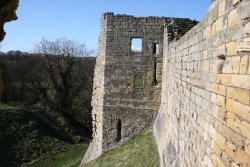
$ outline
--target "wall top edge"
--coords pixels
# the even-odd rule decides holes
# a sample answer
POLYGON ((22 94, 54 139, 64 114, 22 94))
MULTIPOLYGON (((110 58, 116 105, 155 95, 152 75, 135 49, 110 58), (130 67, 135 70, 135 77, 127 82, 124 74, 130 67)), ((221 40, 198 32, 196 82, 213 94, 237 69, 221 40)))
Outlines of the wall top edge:
POLYGON ((189 20, 196 21, 198 20, 194 20, 189 18, 178 18, 174 17, 154 16, 138 16, 123 14, 115 14, 112 12, 106 12, 102 14, 102 17, 107 18, 124 18, 139 19, 151 19, 166 20, 189 20))

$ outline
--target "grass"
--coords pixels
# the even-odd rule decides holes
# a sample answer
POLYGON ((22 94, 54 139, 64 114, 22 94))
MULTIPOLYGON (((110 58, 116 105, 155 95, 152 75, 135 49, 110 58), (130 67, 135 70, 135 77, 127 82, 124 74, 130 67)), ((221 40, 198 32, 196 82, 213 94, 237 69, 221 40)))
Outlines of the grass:
MULTIPOLYGON (((18 104, 14 106, 0 103, 0 108, 0 149, 0 166, 11 167, 19 166, 42 167, 78 167, 87 149, 87 145, 72 145, 61 140, 56 137, 37 120, 28 113, 23 110, 18 104)), ((111 150, 104 153, 100 157, 95 160, 81 167, 129 167, 133 166, 138 167, 160 167, 159 158, 156 146, 154 142, 152 131, 135 137, 125 144, 120 147, 111 150)))
POLYGON ((57 154, 51 157, 37 162, 31 165, 31 167, 78 167, 86 151, 88 146, 86 145, 71 145, 69 149, 65 152, 57 154))
POLYGON ((158 152, 154 141, 152 132, 149 132, 142 135, 136 137, 130 140, 129 142, 122 146, 104 153, 98 158, 80 167, 159 167, 160 165, 158 152))
POLYGON ((48 157, 52 155, 67 151, 69 144, 63 141, 56 136, 43 124, 29 113, 22 109, 21 108, 5 104, 1 104, 0 113, 0 160, 0 166, 9 167, 14 167, 23 166, 28 164, 32 161, 37 161, 48 157))
POLYGON ((0 110, 16 110, 20 109, 20 106, 16 105, 14 105, 3 103, 0 102, 0 110))

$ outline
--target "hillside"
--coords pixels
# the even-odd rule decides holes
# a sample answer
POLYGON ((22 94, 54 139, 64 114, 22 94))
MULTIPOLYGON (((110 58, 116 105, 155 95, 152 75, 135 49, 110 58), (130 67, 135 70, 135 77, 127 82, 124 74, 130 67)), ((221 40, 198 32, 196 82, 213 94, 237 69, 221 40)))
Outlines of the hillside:
POLYGON ((23 109, 19 106, 13 106, 0 103, 0 149, 0 166, 7 167, 32 166, 40 167, 55 166, 62 167, 60 166, 66 165, 67 167, 72 166, 78 166, 86 150, 87 146, 83 144, 79 145, 74 145, 69 143, 57 132, 49 126, 47 122, 39 118, 34 116, 34 114, 23 109))
POLYGON ((104 153, 98 158, 86 164, 81 166, 82 167, 129 167, 133 166, 138 167, 158 167, 160 166, 159 157, 155 143, 153 137, 153 132, 149 132, 142 135, 136 137, 130 140, 127 144, 123 145, 122 146, 115 149, 113 149, 104 153))

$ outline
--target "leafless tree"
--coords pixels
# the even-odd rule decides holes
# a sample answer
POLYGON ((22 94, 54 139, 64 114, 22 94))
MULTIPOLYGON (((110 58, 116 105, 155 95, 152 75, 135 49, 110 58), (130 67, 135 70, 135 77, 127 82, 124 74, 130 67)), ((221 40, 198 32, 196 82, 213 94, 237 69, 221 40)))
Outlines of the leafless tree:
POLYGON ((54 41, 50 41, 43 39, 40 43, 36 45, 35 49, 35 53, 42 57, 42 59, 34 72, 35 79, 40 77, 40 81, 33 82, 33 85, 38 89, 36 89, 44 100, 45 100, 51 105, 58 108, 63 114, 71 118, 73 115, 81 110, 86 102, 83 101, 86 92, 83 90, 90 87, 92 83, 91 80, 86 73, 89 72, 86 67, 84 69, 83 65, 88 66, 88 64, 83 64, 82 57, 86 57, 90 56, 91 52, 86 48, 84 44, 79 44, 78 42, 62 38, 54 41))
POLYGON ((81 121, 90 128, 91 126, 91 107, 90 103, 92 91, 93 69, 95 63, 94 59, 88 58, 92 61, 85 61, 93 52, 87 49, 85 45, 68 39, 61 38, 54 41, 43 40, 35 46, 35 56, 29 63, 27 73, 25 76, 26 84, 27 89, 32 91, 36 98, 44 104, 49 107, 51 111, 56 112, 60 115, 63 115, 65 119, 71 120, 75 123, 79 116, 83 117, 81 121))

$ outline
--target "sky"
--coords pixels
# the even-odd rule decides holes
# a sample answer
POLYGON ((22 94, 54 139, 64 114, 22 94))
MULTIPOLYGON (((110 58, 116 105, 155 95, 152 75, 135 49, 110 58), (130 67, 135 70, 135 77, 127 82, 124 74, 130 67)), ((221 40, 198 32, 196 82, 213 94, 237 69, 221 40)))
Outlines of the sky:
POLYGON ((54 40, 58 38, 65 38, 83 43, 91 50, 96 50, 98 47, 98 39, 100 31, 100 20, 102 13, 108 12, 112 12, 115 14, 125 14, 137 16, 159 16, 170 17, 191 18, 200 21, 204 17, 211 2, 210 0, 20 0, 19 6, 17 12, 18 20, 7 23, 5 26, 6 35, 4 41, 0 45, 0 51, 6 52, 10 50, 17 50, 29 52, 33 51, 35 45, 44 38, 48 40, 54 40))

